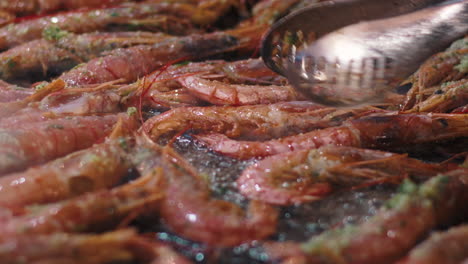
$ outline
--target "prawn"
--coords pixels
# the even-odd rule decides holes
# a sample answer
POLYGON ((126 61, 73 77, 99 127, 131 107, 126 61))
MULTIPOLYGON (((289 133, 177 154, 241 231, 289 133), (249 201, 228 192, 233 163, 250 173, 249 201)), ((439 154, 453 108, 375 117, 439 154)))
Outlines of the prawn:
POLYGON ((264 157, 290 151, 315 148, 327 145, 332 145, 369 148, 402 149, 407 144, 419 144, 457 138, 466 136, 468 132, 468 114, 439 114, 435 113, 401 114, 390 113, 370 115, 346 121, 340 126, 327 128, 273 140, 261 142, 251 141, 236 141, 218 132, 204 135, 196 135, 197 139, 214 151, 233 157, 241 159, 248 159, 256 157, 264 157))
MULTIPOLYGON (((0 29, 0 50, 4 50, 29 41, 41 38, 45 29, 52 27, 75 33, 82 33, 107 30, 117 26, 120 31, 132 29, 136 30, 139 26, 138 20, 149 18, 155 19, 159 14, 164 16, 171 15, 182 18, 189 18, 205 10, 198 10, 195 5, 171 3, 130 3, 121 6, 83 11, 78 11, 51 15, 29 19, 15 23, 10 24, 0 29)), ((61 36, 60 32, 51 32, 50 37, 55 38, 61 36)), ((161 21, 156 19, 155 23, 161 25, 161 21)), ((143 23, 143 27, 148 27, 147 23, 143 23)), ((163 24, 160 29, 165 29, 163 24)), ((171 22, 176 20, 170 20, 171 22)))
POLYGON ((63 200, 89 192, 112 187, 118 184, 127 173, 131 166, 128 155, 133 145, 132 139, 126 136, 121 125, 117 125, 110 137, 103 143, 95 145, 91 147, 68 155, 40 166, 31 168, 23 172, 6 175, 0 178, 0 206, 11 208, 21 207, 34 204, 40 204, 54 202, 63 200))
POLYGON ((46 39, 34 40, 12 48, 0 54, 0 78, 7 80, 11 80, 20 79, 26 77, 30 79, 37 76, 42 78, 52 75, 57 75, 81 63, 100 56, 106 52, 114 49, 146 44, 153 44, 170 38, 169 36, 159 33, 133 32, 99 33, 92 33, 77 35, 59 29, 49 28, 48 31, 58 31, 52 36, 45 34, 46 39))
POLYGON ((166 149, 165 154, 168 160, 163 167, 166 178, 166 196, 161 202, 160 209, 161 216, 165 223, 173 230, 182 236, 196 241, 200 241, 211 245, 224 246, 233 246, 254 240, 263 239, 275 233, 278 214, 276 210, 268 205, 257 201, 251 201, 249 205, 246 213, 238 206, 223 200, 218 200, 211 198, 207 186, 195 175, 190 175, 190 172, 177 166, 185 167, 190 165, 185 164, 181 164, 181 159, 173 151, 169 152, 166 149))
POLYGON ((9 219, 3 222, 0 228, 5 237, 29 234, 50 234, 58 232, 65 232, 69 233, 86 232, 98 230, 106 230, 115 225, 131 213, 144 208, 152 211, 163 196, 161 185, 161 170, 155 169, 152 172, 133 181, 110 190, 103 190, 85 194, 60 202, 26 207, 16 216, 9 219))
POLYGON ((0 9, 5 10, 12 13, 20 15, 33 14, 39 14, 48 13, 59 10, 70 10, 82 8, 94 8, 117 4, 122 3, 128 0, 106 0, 102 1, 84 0, 20 0, 11 0, 9 1, 2 1, 0 4, 0 9))
POLYGON ((100 141, 112 131, 112 128, 119 118, 122 118, 125 127, 135 127, 135 119, 124 114, 114 115, 94 116, 72 116, 52 119, 37 123, 17 125, 15 128, 0 128, 0 175, 13 172, 24 170, 30 166, 37 165, 81 149, 87 148, 100 141))
POLYGON ((375 180, 398 181, 404 176, 424 179, 446 170, 444 166, 428 164, 409 158, 405 155, 373 150, 345 147, 328 146, 317 149, 303 150, 284 153, 272 156, 258 162, 245 169, 237 181, 238 190, 245 196, 251 199, 260 200, 272 204, 287 205, 312 201, 320 199, 325 195, 332 191, 332 185, 347 186, 354 186, 375 180))
POLYGON ((224 133, 231 138, 242 138, 259 140, 263 140, 281 137, 342 124, 346 119, 358 116, 367 113, 375 111, 383 111, 371 108, 364 108, 352 110, 340 110, 323 106, 309 102, 297 101, 299 102, 285 102, 267 105, 259 105, 232 107, 232 106, 193 107, 173 109, 146 121, 143 125, 141 129, 149 134, 153 140, 158 141, 162 138, 176 134, 189 128, 196 133, 205 133, 209 132, 220 133, 224 133))
POLYGON ((396 263, 401 264, 436 264, 440 263, 451 264, 455 264, 462 263, 462 261, 468 259, 468 245, 467 241, 468 235, 468 227, 466 224, 461 226, 450 228, 448 231, 431 234, 429 238, 410 251, 407 257, 396 263))
POLYGON ((4 263, 15 263, 19 262, 36 263, 43 261, 46 263, 55 263, 58 259, 62 261, 71 260, 65 263, 104 263, 115 261, 125 261, 134 260, 136 252, 132 252, 132 247, 133 241, 140 239, 134 230, 126 229, 98 235, 94 234, 75 234, 57 233, 45 235, 20 235, 0 240, 0 245, 5 246, 9 249, 0 252, 0 257, 4 263))
POLYGON ((370 263, 393 263, 399 259, 425 235, 437 226, 442 226, 449 223, 462 212, 466 211, 467 187, 467 175, 466 170, 458 170, 444 176, 439 176, 432 178, 420 186, 407 182, 400 188, 402 192, 389 200, 383 208, 372 218, 358 226, 345 226, 344 228, 327 231, 318 236, 312 238, 301 245, 301 249, 307 256, 307 263, 359 263, 363 264, 370 263))
POLYGON ((191 94, 192 94, 198 98, 215 105, 232 105, 234 106, 243 105, 266 104, 284 101, 294 101, 303 99, 303 97, 292 87, 288 85, 283 86, 271 85, 264 86, 260 85, 250 85, 228 84, 218 81, 207 80, 201 76, 189 76, 178 80, 191 94))
POLYGON ((425 63, 420 66, 419 70, 408 79, 404 84, 408 83, 412 85, 410 90, 408 91, 407 96, 401 110, 408 110, 413 108, 427 98, 428 88, 441 85, 444 83, 451 81, 456 81, 464 78, 468 71, 462 67, 463 61, 467 61, 468 51, 468 37, 454 42, 446 51, 436 54, 429 58, 425 63))
POLYGON ((179 37, 152 45, 140 45, 128 48, 112 50, 109 55, 93 59, 86 63, 78 66, 68 72, 62 74, 59 78, 66 82, 69 87, 78 86, 88 84, 93 84, 106 82, 118 79, 124 79, 129 82, 135 81, 136 79, 145 75, 162 66, 170 60, 177 58, 200 58, 235 49, 238 45, 238 40, 231 36, 222 32, 216 32, 207 34, 196 34, 184 37, 179 37))
POLYGON ((444 85, 441 85, 440 89, 435 89, 434 93, 424 100, 416 104, 410 109, 406 110, 405 113, 418 112, 450 112, 450 111, 463 106, 468 102, 468 79, 461 79, 463 80, 445 83, 444 85))

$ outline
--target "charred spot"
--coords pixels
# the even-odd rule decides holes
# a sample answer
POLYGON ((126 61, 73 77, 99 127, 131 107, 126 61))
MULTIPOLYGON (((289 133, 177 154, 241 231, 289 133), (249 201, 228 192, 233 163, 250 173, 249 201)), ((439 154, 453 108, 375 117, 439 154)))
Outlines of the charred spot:
POLYGON ((76 176, 71 178, 69 181, 69 186, 70 192, 74 194, 75 195, 79 195, 84 193, 89 192, 94 190, 94 182, 90 177, 83 175, 79 175, 81 176, 76 176))
POLYGON ((401 94, 406 94, 411 88, 413 84, 411 83, 407 83, 405 84, 404 84, 396 88, 396 93, 401 94))
POLYGON ((443 118, 436 120, 445 128, 449 126, 448 121, 446 119, 443 118))
POLYGON ((364 120, 366 122, 371 121, 377 123, 388 123, 394 121, 394 116, 372 116, 361 119, 364 120))

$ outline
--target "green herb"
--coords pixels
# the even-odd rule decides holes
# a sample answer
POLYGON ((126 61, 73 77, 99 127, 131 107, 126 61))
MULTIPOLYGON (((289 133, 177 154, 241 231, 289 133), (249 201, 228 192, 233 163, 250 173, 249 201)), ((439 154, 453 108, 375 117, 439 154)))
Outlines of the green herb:
POLYGON ((12 58, 8 58, 6 61, 6 64, 9 69, 11 69, 17 66, 17 62, 12 58))
POLYGON ((132 116, 136 114, 137 112, 137 108, 135 107, 129 107, 127 110, 127 114, 128 116, 132 116))
POLYGON ((179 63, 173 64, 176 66, 184 66, 189 64, 190 63, 192 62, 190 61, 184 61, 179 63))
POLYGON ((46 82, 42 82, 44 83, 41 83, 34 87, 35 90, 38 91, 42 89, 47 86, 48 83, 46 82))
POLYGON ((463 56, 459 64, 453 68, 455 68, 455 69, 462 73, 468 73, 468 56, 463 56))
POLYGON ((62 30, 58 27, 56 26, 50 26, 46 28, 45 28, 42 33, 43 38, 50 41, 57 41, 66 36, 70 33, 69 32, 62 30))

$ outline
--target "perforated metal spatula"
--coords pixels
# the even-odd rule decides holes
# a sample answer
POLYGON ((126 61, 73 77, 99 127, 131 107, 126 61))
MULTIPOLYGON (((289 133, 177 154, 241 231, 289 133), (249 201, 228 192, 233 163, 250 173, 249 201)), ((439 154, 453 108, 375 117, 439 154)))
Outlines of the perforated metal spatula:
POLYGON ((467 8, 467 0, 430 8, 407 14, 408 13, 443 1, 363 0, 345 0, 337 2, 323 2, 298 11, 286 17, 273 27, 263 41, 262 56, 267 65, 274 70, 288 77, 293 85, 312 100, 328 105, 345 106, 377 102, 383 100, 388 92, 395 84, 408 76, 427 58, 467 32, 468 27, 467 8), (357 23, 383 17, 392 17, 386 19, 357 23), (358 23, 344 28, 342 26, 358 23))

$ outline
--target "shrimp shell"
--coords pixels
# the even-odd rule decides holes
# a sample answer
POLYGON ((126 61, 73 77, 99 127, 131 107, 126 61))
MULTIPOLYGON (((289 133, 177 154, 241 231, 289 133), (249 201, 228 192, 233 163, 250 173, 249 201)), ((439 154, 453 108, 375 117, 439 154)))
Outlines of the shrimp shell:
POLYGON ((195 96, 205 101, 215 105, 231 105, 236 106, 243 105, 266 104, 287 101, 300 100, 304 98, 292 87, 287 85, 285 86, 269 85, 265 86, 259 85, 243 85, 229 84, 218 81, 211 81, 198 76, 190 76, 178 80, 187 90, 195 96))
POLYGON ((104 116, 74 116, 48 120, 43 122, 37 123, 19 125, 13 129, 5 128, 0 128, 0 175, 17 171, 25 170, 27 167, 40 164, 78 150, 89 147, 100 141, 112 131, 112 127, 121 116, 125 121, 126 126, 131 127, 135 124, 133 118, 126 117, 126 115, 106 115, 104 116))
POLYGON ((118 184, 127 173, 131 166, 127 155, 132 143, 130 139, 124 137, 116 139, 109 139, 104 143, 95 145, 90 148, 77 152, 71 154, 38 167, 31 168, 23 172, 6 175, 0 178, 0 206, 13 208, 18 207, 20 208, 27 205, 47 203, 59 201, 83 194, 84 193, 112 187, 118 184))

